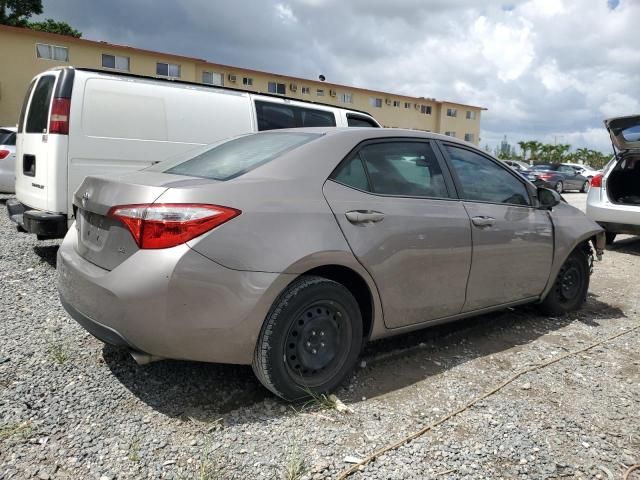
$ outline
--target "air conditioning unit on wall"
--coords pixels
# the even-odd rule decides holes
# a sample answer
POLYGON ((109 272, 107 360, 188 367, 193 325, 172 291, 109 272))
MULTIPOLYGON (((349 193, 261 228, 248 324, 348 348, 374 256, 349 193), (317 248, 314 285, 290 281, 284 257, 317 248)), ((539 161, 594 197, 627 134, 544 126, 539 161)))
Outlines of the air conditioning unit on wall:
POLYGON ((421 109, 421 105, 419 104, 415 104, 415 108, 416 110, 420 110, 421 109))
POLYGON ((336 91, 334 90, 330 90, 329 93, 331 97, 336 97, 336 91))
POLYGON ((391 99, 387 98, 385 100, 385 104, 387 105, 391 105, 392 103, 391 99))
POLYGON ((292 82, 289 86, 290 91, 292 92, 296 92, 297 90, 297 85, 293 83, 292 82))
POLYGON ((229 74, 228 77, 229 82, 234 83, 236 83, 237 77, 236 79, 236 75, 232 74, 229 74))

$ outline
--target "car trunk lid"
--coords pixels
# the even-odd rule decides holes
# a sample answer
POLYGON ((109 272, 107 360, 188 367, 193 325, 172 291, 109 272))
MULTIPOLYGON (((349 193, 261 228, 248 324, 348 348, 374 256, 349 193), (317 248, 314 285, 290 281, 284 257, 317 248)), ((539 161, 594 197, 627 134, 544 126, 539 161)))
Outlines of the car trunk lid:
POLYGON ((73 199, 76 222, 77 252, 86 260, 104 269, 111 270, 115 268, 139 249, 128 228, 120 221, 107 215, 112 207, 123 205, 152 204, 168 189, 197 185, 203 183, 211 183, 213 181, 154 172, 137 172, 133 174, 108 176, 90 176, 86 178, 75 193, 73 199))
POLYGON ((615 155, 628 151, 640 152, 640 115, 630 115, 632 116, 616 117, 604 120, 605 126, 609 132, 612 142, 614 153, 615 155))

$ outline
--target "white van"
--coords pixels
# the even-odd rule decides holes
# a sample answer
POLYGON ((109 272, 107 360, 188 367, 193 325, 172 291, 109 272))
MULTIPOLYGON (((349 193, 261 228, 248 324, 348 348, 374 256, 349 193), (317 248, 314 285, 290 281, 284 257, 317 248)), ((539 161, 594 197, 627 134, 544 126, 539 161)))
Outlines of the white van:
POLYGON ((80 68, 64 67, 49 70, 35 77, 28 89, 19 119, 16 149, 16 199, 7 201, 8 216, 21 228, 42 238, 62 238, 72 222, 72 195, 86 176, 137 170, 205 144, 236 135, 270 129, 317 126, 356 126, 380 127, 377 121, 367 113, 316 103, 291 100, 276 95, 256 94, 234 89, 80 68))

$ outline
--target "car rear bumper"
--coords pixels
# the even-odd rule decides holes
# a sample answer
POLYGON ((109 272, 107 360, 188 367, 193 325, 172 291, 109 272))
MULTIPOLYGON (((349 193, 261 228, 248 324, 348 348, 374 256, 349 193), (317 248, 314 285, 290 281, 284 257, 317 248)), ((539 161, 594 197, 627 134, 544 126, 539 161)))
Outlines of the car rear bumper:
POLYGON ((600 192, 600 189, 595 188, 590 191, 587 201, 586 213, 589 218, 599 224, 608 232, 625 234, 640 235, 640 206, 615 204, 601 198, 605 194, 600 192))
POLYGON ((77 232, 72 228, 57 253, 58 288, 62 304, 71 316, 88 331, 104 342, 128 347, 157 357, 226 363, 251 364, 256 342, 266 315, 277 295, 296 275, 242 271, 228 269, 202 256, 185 245, 163 250, 140 250, 111 271, 105 270, 85 260, 75 250, 77 232))

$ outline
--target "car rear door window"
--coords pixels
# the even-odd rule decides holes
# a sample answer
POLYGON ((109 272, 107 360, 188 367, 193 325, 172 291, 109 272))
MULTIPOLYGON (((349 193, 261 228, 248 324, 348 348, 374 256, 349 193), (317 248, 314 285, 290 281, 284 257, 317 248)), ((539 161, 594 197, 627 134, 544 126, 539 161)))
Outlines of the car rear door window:
POLYGON ((259 131, 288 128, 309 127, 319 127, 336 126, 336 122, 334 113, 329 111, 300 107, 291 105, 259 101, 255 101, 258 127, 259 131))
POLYGON ((392 142, 378 142, 365 145, 352 157, 339 166, 334 173, 332 179, 351 187, 386 195, 446 198, 448 193, 442 171, 430 145, 426 142, 400 141, 392 142))
POLYGON ((519 180, 506 168, 499 165, 490 159, 470 150, 449 145, 445 145, 445 149, 450 157, 452 166, 457 176, 462 190, 461 195, 464 200, 519 205, 531 205, 529 195, 524 183, 519 180))
POLYGON ((26 133, 42 133, 46 131, 48 126, 48 117, 51 98, 55 81, 55 76, 47 75, 40 78, 34 90, 28 112, 26 126, 26 133))
POLYGON ((263 134, 253 134, 225 141, 206 148, 198 154, 190 158, 163 162, 149 168, 150 171, 161 171, 165 173, 221 180, 227 180, 237 177, 290 151, 321 136, 320 134, 285 132, 271 132, 263 134))

